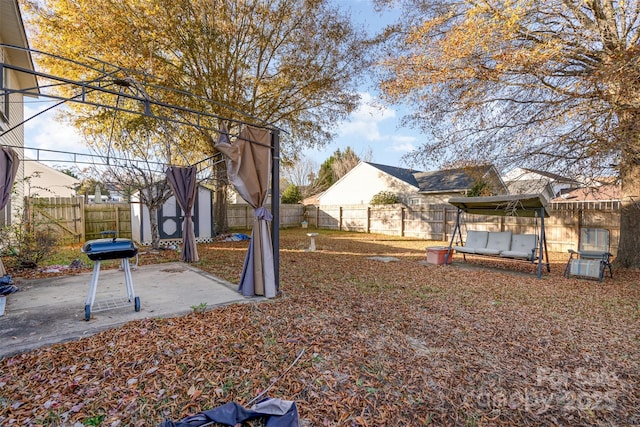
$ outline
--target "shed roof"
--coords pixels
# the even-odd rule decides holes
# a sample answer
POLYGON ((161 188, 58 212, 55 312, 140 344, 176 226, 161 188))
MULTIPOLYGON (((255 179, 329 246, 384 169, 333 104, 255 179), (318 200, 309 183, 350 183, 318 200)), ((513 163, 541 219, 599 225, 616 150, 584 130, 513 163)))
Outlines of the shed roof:
POLYGON ((523 194, 521 195, 510 195, 479 197, 458 197, 450 198, 448 202, 465 212, 473 214, 504 216, 535 217, 542 209, 545 217, 549 216, 544 197, 539 194, 523 194))

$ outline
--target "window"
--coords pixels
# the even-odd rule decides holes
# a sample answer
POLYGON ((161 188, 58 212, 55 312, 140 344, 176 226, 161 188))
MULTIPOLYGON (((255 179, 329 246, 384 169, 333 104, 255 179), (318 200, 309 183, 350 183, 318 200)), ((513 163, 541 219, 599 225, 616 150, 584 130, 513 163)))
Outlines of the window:
POLYGON ((421 203, 421 198, 412 198, 409 200, 409 204, 412 206, 419 206, 423 203, 421 203))

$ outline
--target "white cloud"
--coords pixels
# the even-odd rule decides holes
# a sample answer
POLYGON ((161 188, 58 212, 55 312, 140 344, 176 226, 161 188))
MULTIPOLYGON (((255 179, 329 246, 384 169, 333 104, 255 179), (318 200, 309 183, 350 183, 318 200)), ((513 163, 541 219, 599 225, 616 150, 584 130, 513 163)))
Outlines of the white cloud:
POLYGON ((356 137, 362 141, 374 142, 388 139, 392 135, 384 135, 380 130, 381 123, 386 121, 393 120, 396 116, 396 111, 377 103, 369 93, 361 93, 361 101, 360 105, 350 116, 350 118, 339 126, 338 133, 339 137, 343 138, 350 137, 348 138, 356 137))
POLYGON ((374 153, 382 154, 380 161, 388 161, 392 159, 382 153, 391 153, 402 154, 415 150, 415 144, 418 139, 414 132, 407 129, 398 128, 397 110, 378 104, 370 93, 361 93, 361 104, 350 116, 349 120, 342 123, 338 130, 339 146, 349 146, 362 151, 370 146, 374 153))
MULTIPOLYGON (((73 153, 87 153, 88 151, 81 137, 74 127, 66 124, 56 117, 60 110, 56 108, 42 114, 29 120, 25 124, 25 147, 68 152, 73 153)), ((44 104, 40 107, 29 105, 28 100, 25 106, 25 120, 33 116, 48 106, 49 103, 44 104)), ((31 158, 35 155, 35 150, 28 150, 24 153, 31 158)), ((50 156, 42 150, 41 155, 46 156, 50 156)))
POLYGON ((391 145, 388 150, 391 151, 404 153, 412 151, 416 149, 416 143, 418 139, 416 136, 408 135, 394 135, 391 139, 391 145))
POLYGON ((407 153, 416 149, 416 146, 410 143, 411 142, 407 142, 401 143, 403 142, 394 141, 393 145, 389 148, 392 151, 394 151, 398 153, 407 153))

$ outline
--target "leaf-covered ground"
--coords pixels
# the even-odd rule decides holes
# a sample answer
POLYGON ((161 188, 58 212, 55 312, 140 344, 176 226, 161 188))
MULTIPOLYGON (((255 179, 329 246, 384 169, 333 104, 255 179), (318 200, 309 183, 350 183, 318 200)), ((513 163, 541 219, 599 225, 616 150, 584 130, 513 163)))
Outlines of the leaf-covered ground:
MULTIPOLYGON (((458 258, 452 267, 425 264, 425 242, 374 235, 319 231, 316 253, 304 251, 310 242, 304 230, 288 230, 281 233, 280 297, 268 302, 234 305, 170 319, 145 319, 77 341, 48 347, 0 360, 0 426, 52 425, 154 426, 166 419, 174 420, 233 401, 244 405, 270 385, 267 395, 296 401, 304 426, 543 425, 636 425, 640 423, 640 273, 618 270, 614 278, 599 282, 561 277, 566 257, 562 254, 542 280, 536 279, 531 264, 513 262, 503 265, 486 259, 463 263, 458 258), (397 257, 395 262, 384 262, 372 256, 397 257)), ((196 266, 237 283, 247 246, 246 242, 220 242, 198 246, 201 260, 196 266)))

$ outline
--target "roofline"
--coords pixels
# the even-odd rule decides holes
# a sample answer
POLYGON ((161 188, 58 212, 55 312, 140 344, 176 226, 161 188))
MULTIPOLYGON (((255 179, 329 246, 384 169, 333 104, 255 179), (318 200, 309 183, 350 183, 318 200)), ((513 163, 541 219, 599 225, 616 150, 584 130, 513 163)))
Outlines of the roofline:
MULTIPOLYGON (((13 14, 6 19, 12 19, 17 24, 18 28, 13 28, 15 34, 19 37, 3 41, 10 42, 1 44, 8 50, 11 49, 18 55, 22 57, 22 65, 31 71, 35 71, 34 63, 25 28, 24 23, 18 2, 15 0, 9 0, 11 4, 13 14)), ((37 77, 32 74, 26 76, 22 76, 22 79, 32 79, 30 86, 34 88, 37 94, 39 94, 40 90, 37 77)), ((31 97, 36 95, 27 95, 31 97)))
POLYGON ((442 190, 422 191, 418 191, 419 194, 447 194, 455 192, 458 192, 463 193, 470 190, 472 188, 465 188, 461 189, 454 189, 442 190))

